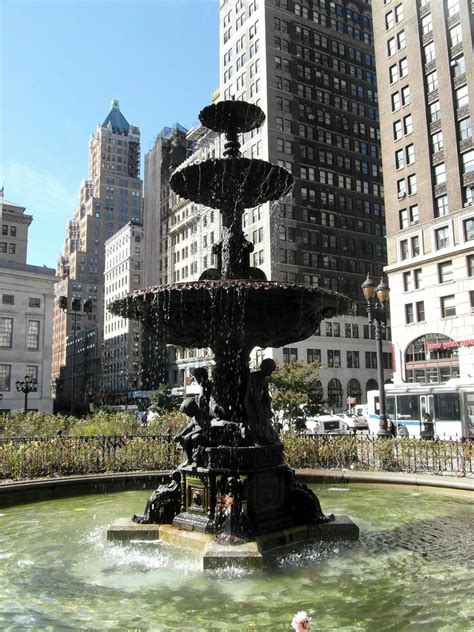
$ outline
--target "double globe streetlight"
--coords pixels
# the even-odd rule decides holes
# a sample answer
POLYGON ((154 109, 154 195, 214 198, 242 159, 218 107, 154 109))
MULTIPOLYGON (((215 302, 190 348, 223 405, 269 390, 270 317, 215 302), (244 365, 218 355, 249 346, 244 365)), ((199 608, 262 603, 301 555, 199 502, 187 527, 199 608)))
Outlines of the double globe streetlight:
POLYGON ((38 384, 36 380, 27 375, 26 374, 23 381, 18 380, 15 382, 16 388, 18 392, 24 392, 24 412, 27 413, 28 409, 28 394, 31 392, 37 392, 38 384))
POLYGON ((383 333, 387 327, 387 319, 388 305, 390 294, 390 289, 386 279, 382 276, 378 286, 376 286, 374 281, 368 273, 367 278, 362 285, 363 294, 366 300, 366 306, 369 324, 375 327, 376 356, 377 360, 377 369, 379 389, 379 410, 380 416, 379 429, 377 435, 383 437, 387 437, 391 435, 388 429, 384 383, 382 344, 383 333))

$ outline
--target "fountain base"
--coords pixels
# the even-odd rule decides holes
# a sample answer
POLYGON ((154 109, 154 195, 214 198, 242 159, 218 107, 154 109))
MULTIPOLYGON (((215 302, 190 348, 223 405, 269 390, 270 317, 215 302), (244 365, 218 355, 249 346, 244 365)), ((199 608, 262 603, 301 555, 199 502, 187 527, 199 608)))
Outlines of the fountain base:
POLYGON ((107 531, 108 541, 128 543, 139 540, 158 540, 168 545, 175 546, 193 553, 201 557, 203 570, 217 570, 231 566, 244 570, 263 570, 267 561, 275 553, 279 553, 309 544, 319 542, 357 540, 359 536, 359 527, 347 516, 336 516, 332 522, 313 524, 307 524, 257 536, 253 539, 236 544, 219 543, 214 535, 200 532, 196 530, 190 531, 171 525, 139 525, 128 519, 121 519, 111 524, 107 531))

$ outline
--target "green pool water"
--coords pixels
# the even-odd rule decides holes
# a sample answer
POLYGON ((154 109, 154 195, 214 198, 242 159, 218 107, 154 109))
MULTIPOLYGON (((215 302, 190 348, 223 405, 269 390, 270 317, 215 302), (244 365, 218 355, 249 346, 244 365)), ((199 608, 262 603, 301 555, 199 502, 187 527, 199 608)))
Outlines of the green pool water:
POLYGON ((106 528, 113 520, 142 511, 149 491, 80 497, 25 505, 0 510, 0 630, 30 630, 205 631, 290 630, 291 617, 299 610, 306 610, 313 618, 312 630, 430 630, 461 631, 474 629, 474 504, 463 499, 402 491, 373 490, 336 486, 314 486, 325 510, 348 515, 360 525, 360 542, 316 544, 275 559, 264 573, 244 574, 230 568, 216 574, 203 574, 198 560, 157 543, 112 544, 106 541, 106 528))

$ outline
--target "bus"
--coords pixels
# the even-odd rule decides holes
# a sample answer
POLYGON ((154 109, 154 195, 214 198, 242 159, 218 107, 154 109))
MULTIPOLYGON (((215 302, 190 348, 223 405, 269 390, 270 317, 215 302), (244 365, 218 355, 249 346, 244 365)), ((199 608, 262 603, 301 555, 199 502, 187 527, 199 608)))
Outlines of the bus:
MULTIPOLYGON (((415 383, 393 384, 385 384, 387 419, 391 420, 396 428, 397 436, 417 438, 474 438, 474 381, 464 381, 458 378, 454 378, 444 383, 428 385, 415 383)), ((379 390, 374 390, 367 393, 369 432, 376 434, 379 428, 379 390)))

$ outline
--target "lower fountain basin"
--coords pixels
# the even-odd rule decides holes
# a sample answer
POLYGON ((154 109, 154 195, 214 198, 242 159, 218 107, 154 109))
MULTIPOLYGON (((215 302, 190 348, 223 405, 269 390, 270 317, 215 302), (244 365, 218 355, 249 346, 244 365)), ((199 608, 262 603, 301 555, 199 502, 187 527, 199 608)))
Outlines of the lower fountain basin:
POLYGON ((239 280, 216 280, 173 284, 141 289, 123 298, 114 301, 107 307, 111 312, 122 317, 139 320, 156 334, 158 338, 168 343, 199 348, 212 347, 215 341, 245 341, 246 346, 276 347, 308 338, 314 333, 322 319, 347 313, 353 304, 347 297, 329 290, 311 286, 263 281, 239 280))
POLYGON ((313 487, 324 507, 338 514, 348 514, 360 527, 360 541, 312 544, 299 551, 275 556, 273 564, 262 573, 237 572, 230 564, 225 572, 203 574, 199 557, 175 547, 143 540, 124 545, 106 541, 107 525, 143 507, 150 490, 78 497, 2 508, 0 518, 1 529, 0 624, 1 629, 149 630, 194 632, 290 629, 291 618, 298 610, 307 610, 317 629, 370 631, 375 630, 469 630, 472 626, 474 569, 473 546, 474 504, 459 498, 433 496, 425 492, 389 491, 382 488, 365 489, 338 484, 313 487))

